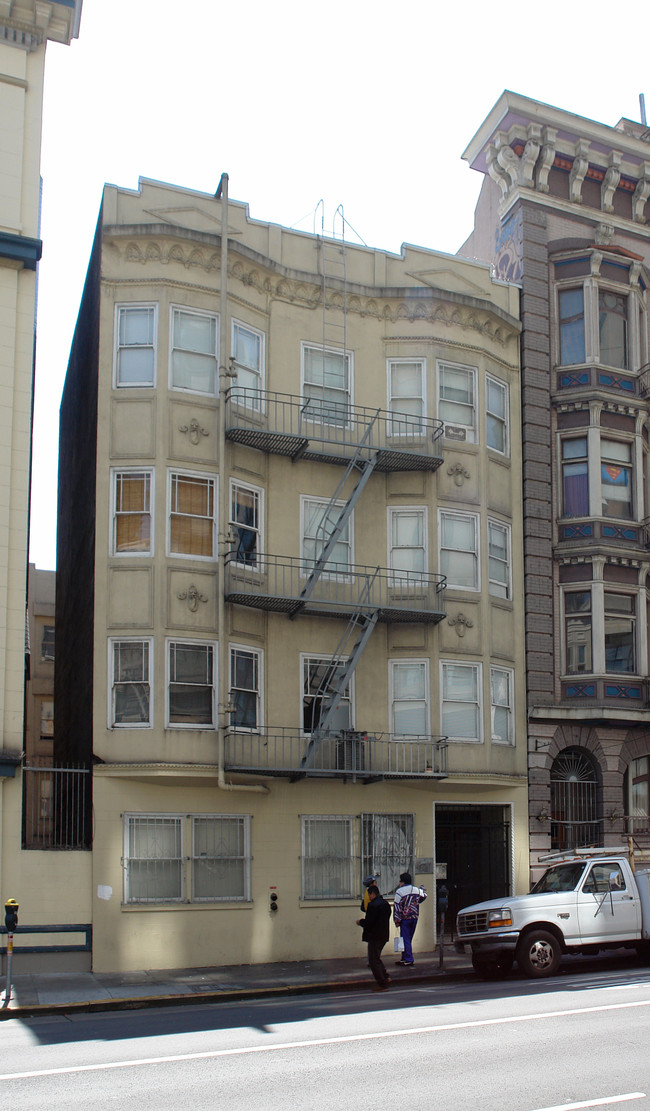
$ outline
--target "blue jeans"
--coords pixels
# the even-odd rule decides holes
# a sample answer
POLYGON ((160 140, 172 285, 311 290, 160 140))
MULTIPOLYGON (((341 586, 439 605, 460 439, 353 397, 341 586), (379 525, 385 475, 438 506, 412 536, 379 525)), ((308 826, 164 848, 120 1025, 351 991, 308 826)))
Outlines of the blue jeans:
POLYGON ((404 942, 404 948, 402 956, 402 960, 406 963, 410 964, 414 962, 412 950, 412 939, 417 926, 417 918, 403 920, 400 926, 400 930, 401 936, 404 942))

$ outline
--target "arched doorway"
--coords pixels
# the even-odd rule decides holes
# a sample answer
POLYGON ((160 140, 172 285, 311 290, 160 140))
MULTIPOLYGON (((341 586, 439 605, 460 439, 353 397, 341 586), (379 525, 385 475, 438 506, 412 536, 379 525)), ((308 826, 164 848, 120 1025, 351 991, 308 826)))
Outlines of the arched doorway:
POLYGON ((551 801, 551 848, 561 850, 602 843, 602 821, 599 817, 600 780, 598 767, 587 752, 578 748, 569 748, 562 751, 553 762, 550 779, 551 801))

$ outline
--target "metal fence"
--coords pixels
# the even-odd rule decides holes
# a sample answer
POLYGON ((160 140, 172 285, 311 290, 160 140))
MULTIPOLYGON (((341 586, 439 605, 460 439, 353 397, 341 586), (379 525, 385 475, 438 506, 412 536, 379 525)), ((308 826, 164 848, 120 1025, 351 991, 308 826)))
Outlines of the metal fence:
POLYGON ((90 833, 89 810, 91 784, 89 768, 74 766, 58 767, 43 763, 23 766, 22 849, 41 850, 80 850, 90 848, 90 833))
POLYGON ((230 731, 225 740, 225 766, 227 770, 290 777, 358 777, 363 779, 384 778, 443 778, 447 776, 447 738, 400 737, 393 734, 367 734, 355 731, 328 735, 314 745, 298 729, 270 728, 254 732, 230 731))

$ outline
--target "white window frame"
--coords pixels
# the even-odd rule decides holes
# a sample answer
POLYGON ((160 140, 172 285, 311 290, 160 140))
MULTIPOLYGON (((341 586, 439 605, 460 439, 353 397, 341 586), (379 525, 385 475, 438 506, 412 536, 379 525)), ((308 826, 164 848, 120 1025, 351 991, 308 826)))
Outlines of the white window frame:
POLYGON ((229 487, 229 501, 228 505, 230 533, 235 537, 235 544, 230 553, 234 558, 234 562, 244 567, 249 571, 258 572, 262 570, 263 539, 264 531, 264 489, 236 479, 230 478, 229 487), (253 496, 257 509, 257 526, 249 526, 241 522, 236 522, 233 518, 233 502, 234 494, 237 489, 253 496), (237 559, 238 546, 237 541, 237 531, 240 524, 256 534, 257 539, 255 553, 255 560, 250 562, 237 559))
POLYGON ((438 547, 439 553, 439 569, 441 573, 446 575, 446 586, 451 589, 472 592, 480 591, 481 578, 480 537, 480 515, 476 513, 440 509, 438 515, 439 541, 438 547), (475 548, 462 549, 474 556, 475 573, 473 586, 455 583, 450 572, 453 567, 453 553, 461 549, 443 546, 443 527, 445 520, 462 519, 473 522, 475 548), (450 553, 450 566, 445 570, 443 566, 443 551, 450 553))
MULTIPOLYGON (((301 737, 308 738, 312 733, 304 728, 304 717, 306 693, 305 689, 306 667, 309 663, 322 664, 330 664, 334 658, 330 655, 313 652, 300 653, 300 721, 301 737)), ((347 700, 344 695, 343 701, 347 701, 349 709, 349 729, 354 731, 355 725, 355 678, 354 673, 349 679, 347 685, 347 700)), ((341 661, 339 666, 343 666, 348 661, 341 661)))
POLYGON ((113 389, 155 389, 157 378, 158 314, 158 304, 154 302, 128 302, 115 304, 113 367, 113 389), (152 366, 151 381, 127 382, 120 381, 120 351, 128 349, 138 349, 152 349, 152 366), (122 315, 129 310, 145 310, 151 314, 152 324, 152 342, 144 344, 120 344, 120 330, 122 315))
POLYGON ((190 860, 191 892, 191 902, 195 904, 243 903, 251 903, 251 815, 241 814, 191 814, 190 819, 192 852, 190 860), (205 854, 196 855, 197 825, 202 822, 234 823, 243 835, 243 852, 236 855, 224 855, 208 858, 216 862, 231 860, 241 861, 243 895, 232 894, 204 896, 197 895, 196 871, 198 862, 205 859, 205 854))
MULTIPOLYGON (((195 638, 174 636, 166 638, 165 645, 165 728, 175 730, 214 731, 217 727, 218 658, 218 645, 216 641, 206 640, 195 638), (210 648, 212 652, 211 718, 211 723, 183 722, 171 722, 170 717, 171 650, 172 645, 180 645, 190 647, 201 647, 210 648)), ((206 688, 207 684, 195 684, 206 688)))
MULTIPOLYGON (((327 579, 350 581, 354 562, 354 509, 346 522, 343 536, 347 532, 347 540, 340 535, 336 544, 347 544, 349 557, 347 566, 339 562, 334 561, 339 570, 331 569, 330 565, 332 558, 326 563, 321 577, 327 579)), ((330 506, 330 499, 304 494, 300 496, 300 534, 301 568, 300 573, 302 578, 307 578, 310 572, 307 568, 310 561, 318 559, 319 553, 315 547, 314 556, 308 556, 305 551, 305 541, 315 539, 305 535, 308 505, 312 504, 321 506, 325 510, 330 506)), ((334 509, 343 508, 346 503, 340 500, 335 502, 334 509)))
POLYGON ((301 901, 317 902, 353 899, 357 893, 354 874, 355 844, 354 818, 349 815, 301 815, 301 901), (308 830, 311 823, 336 823, 345 833, 347 853, 345 857, 338 855, 330 859, 341 866, 341 877, 345 890, 334 892, 332 890, 316 893, 314 884, 308 885, 308 870, 309 862, 325 859, 314 856, 308 856, 309 841, 308 830))
POLYGON ((256 733, 262 730, 264 726, 264 650, 246 644, 230 643, 228 659, 229 703, 233 702, 233 691, 237 689, 247 689, 255 694, 256 721, 254 726, 237 724, 235 715, 230 716, 230 728, 239 732, 256 733), (255 661, 255 665, 257 681, 257 686, 249 688, 237 688, 233 686, 233 662, 236 652, 252 657, 255 661))
POLYGON ((389 669, 388 679, 390 715, 390 732, 393 739, 402 739, 406 741, 431 737, 430 702, 430 675, 429 660, 425 658, 402 658, 400 659, 389 659, 388 663, 389 669), (424 732, 420 733, 402 731, 396 728, 396 707, 398 702, 403 704, 412 703, 422 703, 424 710, 424 732), (412 698, 397 697, 397 685, 396 677, 399 670, 417 667, 423 676, 423 690, 412 698))
POLYGON ((427 412, 426 369, 426 357, 400 358, 387 358, 386 362, 388 410, 393 418, 389 421, 390 435, 396 437, 402 435, 411 437, 415 434, 423 434, 424 430, 423 424, 427 412), (393 368, 401 365, 414 365, 420 367, 420 393, 411 395, 393 393, 393 368), (399 403, 400 399, 419 401, 421 411, 417 414, 400 409, 399 403), (403 412, 408 419, 402 422, 394 416, 403 412))
MULTIPOLYGON (((263 395, 266 387, 266 336, 264 332, 236 318, 231 319, 231 348, 235 371, 240 367, 249 374, 257 375, 258 381, 256 390, 260 396, 256 399, 249 394, 243 395, 242 399, 247 406, 257 411, 265 412, 265 400, 263 395), (249 333, 259 341, 259 365, 257 369, 237 363, 237 336, 240 331, 249 333)), ((238 387, 242 389, 250 389, 250 387, 242 386, 236 378, 232 384, 232 390, 237 391, 238 387)))
MULTIPOLYGON (((109 729, 153 729, 154 715, 153 695, 154 691, 153 674, 153 662, 154 642, 152 637, 118 636, 109 638, 108 645, 108 688, 107 707, 108 715, 107 722, 109 729), (116 722, 115 717, 115 696, 118 685, 115 678, 115 654, 117 646, 122 644, 147 645, 147 676, 140 682, 148 686, 149 714, 147 721, 131 722, 116 722)), ((127 682, 123 679, 122 684, 127 682)))
POLYGON ((421 580, 421 576, 428 574, 429 564, 428 539, 428 510, 426 506, 413 506, 401 505, 389 507, 387 511, 387 566, 390 570, 392 579, 400 582, 408 580, 410 573, 416 580, 421 580), (422 545, 402 545, 393 543, 393 525, 396 518, 407 516, 421 516, 422 545), (394 553, 404 550, 422 552, 422 569, 409 571, 394 566, 394 553))
POLYGON ((486 424, 486 445, 489 450, 505 457, 510 457, 510 392, 508 383, 486 373, 485 380, 485 402, 486 424), (492 412, 489 407, 489 395, 490 387, 503 391, 504 405, 504 416, 492 412), (489 442, 489 423, 491 419, 503 426, 503 441, 504 445, 502 449, 489 442))
POLYGON ((437 415, 444 425, 444 435, 454 440, 460 440, 470 443, 479 443, 478 396, 478 368, 474 366, 456 363, 448 360, 436 360, 436 383, 437 415), (464 372, 471 381, 472 387, 472 396, 471 407, 473 415, 473 425, 468 425, 461 422, 448 420, 441 415, 441 404, 448 400, 452 404, 461 404, 441 397, 441 393, 443 376, 442 371, 446 368, 455 371, 464 372), (465 435, 449 435, 448 429, 465 429, 465 435))
MULTIPOLYGON (((110 529, 109 554, 113 557, 120 559, 129 558, 151 558, 154 554, 155 522, 154 518, 155 498, 155 469, 148 467, 117 467, 111 468, 110 477, 110 529), (117 490, 118 480, 123 476, 127 478, 131 476, 135 477, 139 475, 148 477, 149 493, 149 504, 148 508, 149 524, 149 547, 141 550, 117 550, 117 529, 118 517, 122 515, 127 516, 126 512, 119 514, 117 508, 118 501, 117 490)), ((141 513, 147 514, 146 507, 141 513)))
POLYGON ((512 600, 512 560, 511 529, 510 525, 496 519, 488 517, 487 522, 487 536, 488 552, 487 556, 488 570, 488 591, 491 596, 508 600, 512 600), (505 536, 506 556, 505 560, 491 554, 491 530, 497 530, 505 536), (499 579, 495 579, 491 574, 491 562, 494 558, 500 565, 504 563, 506 571, 505 593, 502 592, 503 582, 499 579))
POLYGON ((490 666, 490 697, 491 715, 490 722, 492 743, 511 747, 515 744, 514 727, 514 669, 490 666), (493 680, 502 676, 506 677, 508 697, 507 703, 497 702, 495 698, 493 680), (505 709, 507 713, 507 737, 503 739, 495 733, 495 719, 497 709, 505 709))
MULTIPOLYGON (((175 559, 194 560, 204 562, 214 562, 217 557, 217 534, 219 494, 219 477, 213 474, 197 471, 190 471, 179 468, 169 468, 167 474, 166 555, 175 559), (212 501, 213 505, 212 528, 212 553, 208 555, 178 552, 172 549, 172 532, 171 528, 173 481, 175 477, 186 479, 197 479, 212 486, 212 501)), ((196 519, 211 520, 208 516, 196 519)), ((183 516, 197 516, 190 514, 185 514, 183 516)))
POLYGON ((441 734, 447 737, 449 741, 461 744, 482 744, 484 739, 483 709, 482 668, 482 663, 451 660, 440 660, 440 694, 441 734), (451 667, 461 669, 469 669, 473 671, 476 677, 477 700, 473 703, 476 707, 476 717, 478 728, 478 737, 463 737, 455 736, 447 732, 445 728, 445 716, 444 711, 446 703, 461 703, 469 705, 469 700, 446 697, 446 681, 447 669, 451 667))
POLYGON ((354 365, 353 352, 330 346, 306 341, 301 341, 301 395, 304 407, 303 420, 310 421, 320 424, 330 424, 336 427, 347 427, 350 421, 351 412, 354 396, 354 365), (339 356, 347 360, 347 391, 340 391, 342 395, 347 392, 346 410, 344 415, 339 419, 329 421, 319 416, 317 409, 312 416, 309 411, 308 401, 322 402, 325 412, 327 404, 322 398, 310 396, 307 391, 309 385, 316 387, 317 383, 308 383, 306 376, 306 352, 313 352, 339 356))
POLYGON ((202 309, 172 303, 170 307, 169 356, 169 389, 178 392, 205 397, 216 397, 218 392, 218 366, 220 335, 220 319, 219 314, 202 309), (212 389, 200 389, 189 386, 177 385, 174 381, 174 353, 185 349, 175 347, 174 341, 175 333, 175 322, 177 314, 200 317, 214 322, 215 342, 214 354, 208 351, 198 353, 207 358, 213 358, 212 389))
POLYGON ((128 813, 124 813, 123 831, 123 860, 124 904, 129 905, 177 905, 186 903, 186 875, 184 845, 185 841, 185 824, 183 815, 159 813, 128 813), (178 856, 142 857, 137 859, 152 861, 157 860, 174 862, 178 870, 178 893, 170 897, 149 896, 144 898, 132 898, 130 887, 130 864, 135 858, 131 856, 129 830, 140 823, 151 824, 161 822, 163 826, 177 830, 178 856))

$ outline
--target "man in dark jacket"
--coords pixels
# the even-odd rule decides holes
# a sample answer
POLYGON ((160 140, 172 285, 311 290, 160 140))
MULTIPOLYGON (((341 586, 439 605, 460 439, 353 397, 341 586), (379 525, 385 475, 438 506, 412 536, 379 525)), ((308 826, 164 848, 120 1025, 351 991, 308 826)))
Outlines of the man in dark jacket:
POLYGON ((372 884, 368 889, 369 901, 365 918, 357 920, 357 924, 363 927, 363 941, 367 942, 369 964, 378 985, 372 990, 379 991, 387 990, 391 980, 387 973, 381 957, 382 950, 389 938, 391 911, 390 905, 383 899, 376 884, 372 884))

